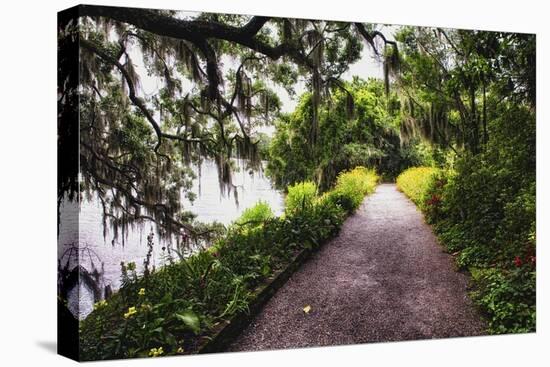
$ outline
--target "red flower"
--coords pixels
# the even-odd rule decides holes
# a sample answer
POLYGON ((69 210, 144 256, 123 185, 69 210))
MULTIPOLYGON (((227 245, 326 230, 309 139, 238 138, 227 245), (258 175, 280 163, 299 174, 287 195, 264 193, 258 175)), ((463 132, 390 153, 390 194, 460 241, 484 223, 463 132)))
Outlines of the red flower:
POLYGON ((517 255, 514 259, 514 265, 517 267, 521 267, 523 263, 520 257, 518 256, 517 255))
POLYGON ((536 256, 529 256, 529 262, 533 265, 537 264, 536 263, 536 256))
POLYGON ((431 206, 435 206, 439 204, 441 200, 440 196, 433 194, 430 199, 426 200, 426 204, 431 206))

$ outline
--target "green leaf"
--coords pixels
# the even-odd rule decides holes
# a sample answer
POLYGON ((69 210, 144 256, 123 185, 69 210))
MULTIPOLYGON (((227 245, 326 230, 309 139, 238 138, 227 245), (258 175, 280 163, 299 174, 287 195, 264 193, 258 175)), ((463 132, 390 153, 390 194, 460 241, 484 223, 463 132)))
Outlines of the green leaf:
POLYGON ((198 316, 192 311, 188 310, 189 311, 185 311, 182 313, 177 313, 175 314, 176 318, 183 322, 188 328, 196 334, 199 334, 200 330, 200 320, 198 316))
POLYGON ((268 263, 264 264, 263 265, 261 269, 261 272, 263 276, 267 276, 271 272, 271 268, 268 263))
POLYGON ((165 343, 171 346, 173 346, 177 345, 177 342, 175 337, 172 333, 166 332, 165 336, 164 334, 164 339, 165 343))
POLYGON ((172 302, 172 294, 168 292, 162 298, 159 303, 162 304, 166 304, 172 302))

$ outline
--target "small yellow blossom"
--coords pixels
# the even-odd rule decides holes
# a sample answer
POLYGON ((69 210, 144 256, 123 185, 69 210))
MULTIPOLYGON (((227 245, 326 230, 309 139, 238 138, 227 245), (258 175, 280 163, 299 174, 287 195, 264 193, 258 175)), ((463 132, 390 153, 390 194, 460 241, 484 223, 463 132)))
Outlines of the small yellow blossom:
POLYGON ((184 353, 184 351, 183 347, 180 347, 177 349, 177 353, 180 354, 184 353))
POLYGON ((124 314, 124 318, 127 319, 137 313, 136 307, 130 307, 128 310, 128 312, 124 314))
POLYGON ((144 296, 145 294, 145 288, 141 288, 138 293, 139 296, 144 296))
POLYGON ((108 304, 106 300, 100 300, 99 302, 95 303, 93 307, 94 309, 95 310, 96 310, 103 307, 107 306, 107 304, 108 304))
POLYGON ((158 347, 160 348, 154 348, 150 349, 149 356, 152 357, 156 357, 162 355, 164 352, 162 347, 158 347))

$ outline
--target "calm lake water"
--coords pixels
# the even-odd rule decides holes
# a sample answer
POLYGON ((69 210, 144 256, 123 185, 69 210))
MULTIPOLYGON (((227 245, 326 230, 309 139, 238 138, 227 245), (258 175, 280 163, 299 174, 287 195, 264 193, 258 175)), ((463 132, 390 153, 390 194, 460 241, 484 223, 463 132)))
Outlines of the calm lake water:
MULTIPOLYGON (((58 256, 63 267, 69 260, 69 269, 77 266, 77 257, 81 266, 89 272, 98 271, 101 280, 100 285, 102 289, 109 284, 113 290, 119 289, 121 262, 135 262, 139 273, 142 269, 147 250, 147 236, 151 230, 151 225, 147 224, 130 229, 123 245, 121 239, 112 245, 112 235, 107 228, 107 234, 104 238, 102 212, 99 200, 83 201, 80 210, 79 230, 73 232, 70 228, 76 228, 77 214, 78 208, 73 204, 64 204, 61 213, 61 224, 58 241, 64 246, 58 246, 58 256)), ((245 209, 254 205, 260 200, 268 202, 275 214, 280 215, 283 210, 283 194, 274 189, 268 179, 260 172, 249 173, 245 168, 234 174, 233 182, 238 188, 238 206, 233 196, 225 197, 221 195, 215 163, 206 161, 201 168, 201 177, 195 180, 193 191, 198 195, 193 204, 184 199, 184 207, 196 214, 199 221, 210 223, 216 220, 226 225, 238 218, 245 209)), ((79 286, 70 290, 68 297, 70 310, 81 319, 87 316, 92 310, 94 301, 93 292, 84 282, 80 281, 79 286)), ((159 267, 166 263, 165 253, 161 248, 166 244, 155 236, 151 266, 159 267)))

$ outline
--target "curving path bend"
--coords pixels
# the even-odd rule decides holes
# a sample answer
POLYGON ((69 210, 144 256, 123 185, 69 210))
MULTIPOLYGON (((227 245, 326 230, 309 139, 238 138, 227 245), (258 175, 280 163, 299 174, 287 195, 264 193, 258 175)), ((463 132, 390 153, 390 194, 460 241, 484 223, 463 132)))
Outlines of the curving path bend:
POLYGON ((410 201, 391 184, 381 184, 371 196, 367 197, 355 214, 347 219, 338 236, 326 244, 305 263, 272 298, 251 324, 229 347, 227 351, 245 351, 422 339, 482 335, 486 326, 467 294, 468 280, 466 276, 456 271, 451 256, 445 253, 414 204, 410 201), (307 305, 312 306, 309 315, 301 309, 307 305))

